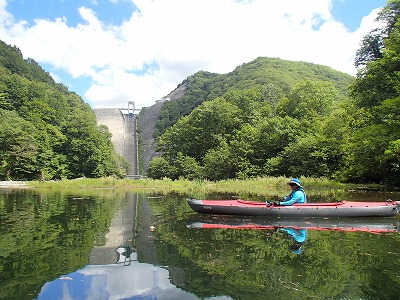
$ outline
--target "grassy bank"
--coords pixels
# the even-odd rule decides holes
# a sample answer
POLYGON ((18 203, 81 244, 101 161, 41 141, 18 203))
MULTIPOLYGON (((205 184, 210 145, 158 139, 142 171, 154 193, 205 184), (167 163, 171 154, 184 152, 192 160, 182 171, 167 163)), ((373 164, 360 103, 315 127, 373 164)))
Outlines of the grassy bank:
MULTIPOLYGON (((238 180, 234 179, 215 182, 209 181, 191 181, 183 179, 174 181, 169 179, 160 180, 146 179, 133 180, 129 179, 104 178, 92 179, 87 178, 46 182, 31 182, 28 184, 32 187, 41 189, 70 190, 105 189, 121 189, 139 192, 145 192, 159 194, 175 193, 193 195, 202 195, 218 193, 227 193, 241 195, 256 195, 260 196, 275 195, 286 195, 288 191, 287 183, 290 178, 280 177, 264 177, 244 180, 238 180)), ((308 194, 322 194, 348 190, 358 188, 353 184, 345 184, 336 182, 323 178, 300 178, 308 194)))

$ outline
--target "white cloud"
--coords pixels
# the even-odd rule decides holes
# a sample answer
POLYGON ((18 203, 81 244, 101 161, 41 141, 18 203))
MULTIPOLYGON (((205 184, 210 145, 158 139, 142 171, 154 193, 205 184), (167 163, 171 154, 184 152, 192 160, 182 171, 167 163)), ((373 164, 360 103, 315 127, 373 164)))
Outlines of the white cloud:
POLYGON ((6 0, 0 0, 0 19, 3 26, 7 26, 12 24, 14 20, 12 15, 8 12, 6 10, 6 4, 7 4, 6 0))
POLYGON ((45 63, 66 71, 76 78, 88 75, 94 82, 83 96, 93 107, 106 106, 125 106, 128 101, 135 101, 137 107, 150 106, 158 99, 166 95, 188 76, 200 70, 221 73, 232 71, 236 66, 261 56, 312 62, 330 66, 335 69, 355 75, 355 70, 353 66, 354 56, 363 35, 377 25, 373 23, 377 10, 364 18, 356 32, 350 32, 340 23, 334 20, 330 12, 331 0, 262 0, 244 1, 222 0, 134 0, 135 5, 141 12, 132 12, 132 16, 120 26, 106 26, 96 15, 95 11, 84 7, 79 8, 81 23, 74 27, 68 26, 66 18, 61 18, 54 20, 35 20, 35 24, 30 26, 25 22, 16 23, 12 16, 6 10, 6 0, 0 0, 0 29, 1 39, 8 43, 17 45, 25 56, 33 58, 40 63, 45 63), (156 64, 159 68, 147 70, 143 67, 156 64))

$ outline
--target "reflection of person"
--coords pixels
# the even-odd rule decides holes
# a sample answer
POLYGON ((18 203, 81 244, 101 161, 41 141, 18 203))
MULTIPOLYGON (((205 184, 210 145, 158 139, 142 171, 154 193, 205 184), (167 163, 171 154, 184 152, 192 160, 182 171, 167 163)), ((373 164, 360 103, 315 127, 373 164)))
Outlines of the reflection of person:
POLYGON ((301 185, 300 180, 296 178, 292 178, 288 183, 291 189, 291 193, 286 197, 285 196, 284 201, 273 202, 277 205, 287 206, 292 205, 295 203, 302 204, 307 202, 305 191, 301 185))
POLYGON ((294 243, 290 246, 291 251, 297 255, 301 253, 302 251, 302 247, 306 240, 308 235, 307 229, 297 229, 297 230, 293 228, 279 228, 278 231, 282 231, 287 233, 293 240, 294 243))

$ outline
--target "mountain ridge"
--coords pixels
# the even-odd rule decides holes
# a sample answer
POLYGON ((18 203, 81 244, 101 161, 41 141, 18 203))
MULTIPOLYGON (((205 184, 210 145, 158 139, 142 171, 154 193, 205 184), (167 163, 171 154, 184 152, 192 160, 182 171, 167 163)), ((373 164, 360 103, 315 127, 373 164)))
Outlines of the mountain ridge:
POLYGON ((189 114, 198 106, 205 101, 214 99, 222 96, 229 91, 235 89, 239 89, 243 90, 255 88, 268 90, 268 92, 276 94, 276 97, 283 97, 289 93, 297 83, 306 80, 330 81, 343 99, 347 97, 347 88, 353 81, 355 77, 345 73, 335 70, 327 66, 306 62, 284 60, 277 58, 259 57, 248 63, 244 63, 238 66, 232 71, 224 74, 220 74, 203 71, 199 71, 183 80, 177 87, 163 98, 165 100, 160 108, 160 102, 145 110, 140 114, 139 123, 146 122, 147 126, 149 125, 148 119, 157 120, 156 124, 152 124, 150 128, 140 127, 147 132, 142 137, 142 143, 147 146, 142 150, 145 158, 144 168, 146 171, 149 160, 154 156, 158 156, 155 151, 156 145, 156 138, 162 134, 168 128, 174 124, 181 117, 189 114), (153 110, 153 106, 158 108, 153 110))

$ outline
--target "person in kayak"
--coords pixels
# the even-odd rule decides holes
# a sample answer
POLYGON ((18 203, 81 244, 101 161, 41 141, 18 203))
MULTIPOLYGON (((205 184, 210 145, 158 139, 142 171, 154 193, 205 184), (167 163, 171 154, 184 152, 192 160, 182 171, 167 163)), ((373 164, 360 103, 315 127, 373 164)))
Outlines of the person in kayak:
POLYGON ((296 203, 298 204, 302 204, 307 203, 306 193, 301 185, 300 180, 296 178, 292 178, 288 183, 291 189, 291 193, 287 196, 284 199, 284 201, 280 201, 274 202, 275 205, 288 206, 292 205, 296 203))

